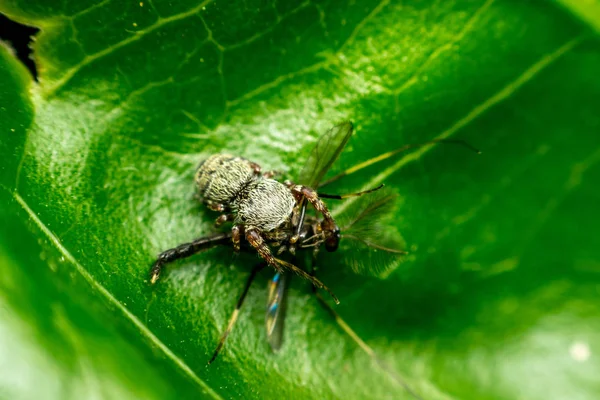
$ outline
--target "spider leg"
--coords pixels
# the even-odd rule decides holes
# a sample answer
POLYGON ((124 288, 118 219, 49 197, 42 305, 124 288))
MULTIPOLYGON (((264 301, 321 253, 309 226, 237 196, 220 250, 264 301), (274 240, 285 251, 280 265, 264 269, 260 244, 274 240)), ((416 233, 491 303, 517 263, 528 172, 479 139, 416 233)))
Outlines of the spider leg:
POLYGON ((305 198, 317 211, 323 215, 324 220, 324 224, 323 229, 329 229, 334 230, 337 226, 330 212, 325 204, 319 197, 316 191, 306 186, 300 185, 290 185, 290 188, 293 194, 297 196, 300 199, 305 198))
POLYGON ((255 175, 261 175, 261 172, 263 177, 268 179, 274 177, 274 176, 279 174, 279 172, 273 170, 262 173, 262 167, 258 164, 254 162, 249 162, 250 166, 253 168, 255 175))
POLYGON ((279 171, 271 170, 263 173, 263 177, 269 179, 274 177, 275 176, 280 174, 279 171))
POLYGON ((337 305, 340 302, 330 289, 319 280, 300 268, 292 264, 279 259, 274 256, 268 246, 263 239, 258 229, 254 228, 246 229, 245 236, 248 241, 258 252, 261 258, 262 258, 266 261, 268 265, 272 266, 276 271, 281 272, 286 269, 311 282, 316 287, 326 290, 332 297, 337 305))
POLYGON ((244 231, 244 227, 240 225, 234 225, 231 232, 232 236, 231 236, 233 244, 234 250, 235 252, 239 252, 241 247, 241 235, 242 235, 244 231))
POLYGON ((215 211, 220 212, 224 212, 228 210, 228 207, 225 205, 220 203, 216 203, 209 201, 207 201, 206 204, 209 209, 215 211))
POLYGON ((152 285, 158 280, 161 272, 164 265, 179 259, 186 258, 196 253, 216 246, 222 244, 227 244, 231 237, 231 233, 221 233, 210 236, 199 238, 191 242, 182 244, 176 247, 160 253, 153 265, 152 265, 150 273, 150 281, 152 285))
POLYGON ((219 227, 225 223, 225 222, 232 221, 234 220, 235 216, 234 214, 221 214, 215 221, 215 227, 219 227))
POLYGON ((254 162, 248 161, 249 165, 253 168, 255 175, 260 175, 262 169, 260 165, 254 162))

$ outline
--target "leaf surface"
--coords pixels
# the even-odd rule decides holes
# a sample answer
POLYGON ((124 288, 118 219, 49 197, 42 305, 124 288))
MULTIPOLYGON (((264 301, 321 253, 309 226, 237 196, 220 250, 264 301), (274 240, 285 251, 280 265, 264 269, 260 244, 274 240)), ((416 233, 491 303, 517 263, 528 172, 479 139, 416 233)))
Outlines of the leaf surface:
MULTIPOLYGON (((250 1, 228 4, 215 1, 40 1, 4 0, 0 10, 14 19, 41 27, 34 49, 41 83, 33 83, 7 50, 0 47, 0 150, 1 154, 0 319, 0 398, 81 398, 81 392, 104 398, 244 398, 409 398, 401 380, 426 399, 595 399, 600 391, 600 319, 600 235, 596 235, 600 197, 600 147, 598 6, 597 2, 498 1, 332 2, 250 1), (239 321, 215 365, 205 366, 256 258, 232 255, 231 249, 215 249, 172 266, 156 287, 148 288, 147 269, 160 251, 212 232, 215 215, 193 199, 193 171, 200 159, 219 151, 241 155, 292 178, 298 176, 318 136, 340 121, 353 120, 356 130, 331 174, 403 145, 441 138, 461 138, 484 151, 480 157, 449 145, 429 145, 351 175, 327 187, 327 192, 344 193, 385 183, 399 198, 383 229, 401 236, 411 254, 382 280, 355 274, 334 254, 320 254, 320 277, 343 301, 336 309, 367 347, 361 347, 318 305, 306 283, 294 280, 290 292, 283 348, 275 355, 269 352, 264 330, 267 270, 251 288, 239 321)), ((356 212, 357 201, 332 202, 335 216, 356 212)))

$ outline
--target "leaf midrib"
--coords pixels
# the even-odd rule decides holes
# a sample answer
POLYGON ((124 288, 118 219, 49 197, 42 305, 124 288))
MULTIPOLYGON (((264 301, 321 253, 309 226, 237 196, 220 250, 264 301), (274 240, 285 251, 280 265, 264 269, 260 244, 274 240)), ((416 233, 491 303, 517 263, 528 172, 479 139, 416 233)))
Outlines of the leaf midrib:
POLYGON ((211 396, 215 399, 223 400, 223 398, 217 393, 203 380, 179 357, 174 353, 143 323, 116 298, 86 270, 62 244, 59 239, 39 218, 36 213, 32 210, 24 199, 15 191, 12 192, 14 198, 37 226, 48 238, 55 247, 66 259, 72 263, 85 280, 109 302, 118 308, 123 314, 127 318, 137 327, 143 336, 144 336, 158 348, 182 370, 187 375, 197 384, 211 396))
MULTIPOLYGON (((528 68, 514 80, 509 83, 496 93, 477 105, 465 116, 461 118, 450 127, 430 140, 435 140, 446 139, 482 115, 494 106, 508 98, 525 84, 533 79, 538 74, 583 41, 588 35, 582 35, 572 39, 554 51, 543 56, 528 68)), ((438 145, 436 143, 423 146, 417 150, 403 157, 394 164, 381 172, 368 181, 363 185, 363 189, 374 187, 380 184, 391 175, 410 162, 418 160, 425 154, 438 145)), ((353 203, 358 200, 356 196, 348 200, 334 210, 334 215, 341 215, 353 203)))

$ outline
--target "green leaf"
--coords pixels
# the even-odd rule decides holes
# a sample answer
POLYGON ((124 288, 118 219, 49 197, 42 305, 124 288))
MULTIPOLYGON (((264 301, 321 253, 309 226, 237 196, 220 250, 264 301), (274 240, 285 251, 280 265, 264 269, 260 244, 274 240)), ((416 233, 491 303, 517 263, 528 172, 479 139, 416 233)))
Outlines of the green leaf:
MULTIPOLYGON (((600 391, 600 302, 600 237, 597 233, 600 171, 600 49, 598 1, 526 1, 311 2, 119 1, 41 1, 5 0, 0 10, 16 20, 42 28, 33 48, 41 80, 35 84, 5 47, 0 48, 0 196, 2 202, 0 240, 0 398, 410 398, 402 382, 425 399, 595 399, 600 391), (484 151, 480 157, 450 145, 430 145, 372 166, 327 187, 328 192, 349 192, 383 183, 398 195, 397 205, 383 229, 402 238, 411 254, 383 280, 353 273, 336 254, 320 254, 320 277, 343 301, 336 309, 343 320, 335 321, 317 302, 306 283, 294 280, 290 293, 283 349, 276 355, 269 352, 264 330, 267 270, 250 291, 238 322, 215 364, 205 366, 256 258, 251 255, 233 256, 231 249, 215 249, 171 266, 156 287, 148 287, 147 272, 157 252, 212 232, 215 214, 194 202, 192 177, 197 162, 218 150, 240 155, 296 178, 318 137, 340 120, 352 120, 357 130, 331 172, 335 173, 404 144, 440 138, 462 138, 484 151), (361 346, 342 328, 347 324, 360 339, 361 346)), ((330 201, 335 215, 356 212, 356 201, 330 201)))

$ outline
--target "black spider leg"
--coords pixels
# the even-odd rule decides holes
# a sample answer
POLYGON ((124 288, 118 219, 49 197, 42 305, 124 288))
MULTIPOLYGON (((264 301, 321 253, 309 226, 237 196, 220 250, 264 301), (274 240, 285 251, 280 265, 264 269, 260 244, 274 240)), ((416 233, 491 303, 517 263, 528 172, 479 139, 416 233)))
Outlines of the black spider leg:
POLYGON ((164 265, 179 259, 186 258, 198 252, 220 245, 231 245, 231 232, 227 232, 199 238, 191 242, 182 244, 176 247, 160 253, 157 259, 152 266, 150 273, 150 281, 153 285, 159 278, 164 265))
POLYGON ((239 298, 235 308, 233 312, 230 317, 229 321, 225 330, 222 334, 220 338, 219 342, 211 358, 208 362, 209 365, 215 360, 222 348, 228 336, 236 322, 238 318, 240 310, 251 285, 256 276, 267 264, 266 262, 261 262, 254 267, 251 272, 246 282, 246 284, 239 298))
MULTIPOLYGON (((373 349, 364 342, 356 333, 326 301, 314 285, 312 288, 313 293, 322 307, 328 312, 344 332, 360 347, 383 369, 388 372, 399 385, 416 400, 423 400, 423 398, 413 391, 408 385, 403 378, 390 367, 389 364, 377 356, 373 349)), ((311 268, 310 275, 315 276, 317 269, 316 256, 318 251, 314 251, 312 257, 311 268)))

